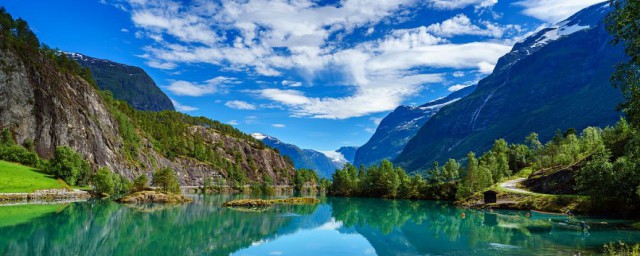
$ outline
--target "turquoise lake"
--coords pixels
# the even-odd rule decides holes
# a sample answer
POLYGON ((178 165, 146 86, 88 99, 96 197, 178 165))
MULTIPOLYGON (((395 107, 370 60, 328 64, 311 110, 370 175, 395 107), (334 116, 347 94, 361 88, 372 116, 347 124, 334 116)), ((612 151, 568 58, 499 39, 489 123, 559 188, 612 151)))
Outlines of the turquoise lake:
POLYGON ((260 211, 224 208, 220 206, 225 201, 244 196, 214 195, 210 196, 195 196, 192 204, 173 206, 153 204, 131 206, 105 201, 94 201, 54 205, 0 206, 0 255, 7 255, 551 255, 598 254, 604 244, 613 241, 640 242, 640 231, 630 228, 626 222, 601 219, 583 219, 593 226, 589 234, 552 228, 548 220, 527 217, 524 211, 497 211, 493 213, 457 208, 443 202, 321 197, 319 205, 289 206, 282 205, 260 211))

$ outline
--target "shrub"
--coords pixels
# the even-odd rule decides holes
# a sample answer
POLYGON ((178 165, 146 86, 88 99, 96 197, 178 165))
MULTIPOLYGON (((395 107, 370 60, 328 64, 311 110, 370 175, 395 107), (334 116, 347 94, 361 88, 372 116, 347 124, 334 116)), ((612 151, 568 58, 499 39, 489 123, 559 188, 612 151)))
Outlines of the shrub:
POLYGON ((73 185, 83 186, 87 184, 90 170, 89 163, 83 158, 84 157, 67 146, 63 146, 61 147, 57 147, 54 154, 54 157, 47 168, 48 172, 58 178, 62 179, 70 185, 75 186, 73 185))
POLYGON ((164 193, 170 193, 179 194, 181 193, 180 188, 178 181, 176 172, 171 169, 167 167, 159 170, 154 173, 152 179, 152 185, 160 187, 164 193))
POLYGON ((147 188, 148 178, 146 174, 141 174, 141 175, 137 177, 134 181, 132 186, 132 190, 133 192, 142 191, 146 189, 147 188))

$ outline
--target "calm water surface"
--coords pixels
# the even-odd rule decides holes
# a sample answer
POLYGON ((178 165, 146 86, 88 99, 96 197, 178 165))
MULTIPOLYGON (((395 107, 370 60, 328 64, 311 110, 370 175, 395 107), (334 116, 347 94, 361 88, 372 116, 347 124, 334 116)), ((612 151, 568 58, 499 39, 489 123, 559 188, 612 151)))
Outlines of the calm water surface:
POLYGON ((615 240, 640 243, 640 231, 630 229, 618 221, 585 219, 593 225, 590 234, 553 229, 547 220, 527 218, 525 212, 509 211, 497 211, 492 214, 478 211, 455 208, 445 203, 422 201, 396 201, 376 199, 321 198, 321 203, 314 206, 278 206, 260 212, 219 207, 223 202, 242 196, 217 195, 213 196, 196 196, 194 203, 180 206, 147 205, 135 206, 120 205, 112 202, 96 201, 50 206, 0 206, 0 255, 7 255, 550 255, 597 254, 605 243, 615 240), (596 224, 603 221, 609 224, 596 224))

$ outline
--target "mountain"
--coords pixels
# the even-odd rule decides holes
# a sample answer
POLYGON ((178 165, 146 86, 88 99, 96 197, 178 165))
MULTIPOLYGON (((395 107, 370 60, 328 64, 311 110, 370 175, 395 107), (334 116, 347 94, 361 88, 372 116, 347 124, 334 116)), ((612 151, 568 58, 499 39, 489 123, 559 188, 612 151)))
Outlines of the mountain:
MULTIPOLYGON (((0 129, 9 129, 17 143, 33 143, 35 152, 42 158, 51 159, 57 146, 68 146, 84 156, 94 171, 101 167, 105 167, 130 179, 143 174, 149 175, 159 168, 170 167, 178 173, 179 182, 184 185, 202 185, 205 178, 225 179, 229 185, 242 186, 254 181, 261 181, 268 176, 278 185, 292 185, 296 170, 280 155, 260 142, 230 126, 202 117, 193 117, 173 111, 152 112, 136 110, 124 102, 114 100, 109 93, 97 90, 89 74, 73 61, 55 51, 41 45, 36 36, 21 19, 8 24, 19 24, 0 28, 0 129)), ((12 21, 12 17, 0 8, 0 19, 12 21)))
POLYGON ((609 80, 616 64, 626 59, 623 49, 610 44, 612 37, 607 33, 603 20, 611 8, 604 2, 585 9, 553 27, 544 29, 516 44, 511 51, 499 60, 492 74, 480 81, 475 92, 462 99, 443 108, 423 125, 416 136, 412 138, 394 162, 410 171, 425 169, 433 161, 444 161, 448 158, 462 158, 470 151, 481 152, 490 148, 495 139, 503 138, 510 142, 523 142, 524 138, 532 132, 538 133, 541 141, 549 140, 558 129, 563 130, 574 128, 580 130, 588 126, 603 126, 612 124, 622 116, 615 108, 622 100, 621 92, 611 86, 609 80))
POLYGON ((125 101, 136 109, 153 111, 174 110, 172 102, 157 86, 150 76, 141 68, 114 62, 109 60, 99 59, 76 53, 66 53, 68 57, 72 58, 82 66, 90 69, 92 76, 101 90, 107 90, 113 93, 114 98, 125 101))
POLYGON ((337 150, 335 152, 342 154, 342 155, 346 161, 353 164, 355 163, 355 159, 356 153, 359 147, 353 146, 343 146, 345 147, 341 147, 337 150))
POLYGON ((282 142, 282 141, 274 137, 265 135, 260 133, 253 133, 252 136, 256 139, 261 141, 268 146, 277 150, 284 156, 286 156, 291 159, 295 167, 298 169, 302 168, 316 171, 320 178, 330 178, 336 169, 342 168, 347 161, 341 153, 334 151, 322 152, 310 149, 302 149, 295 145, 282 142))
POLYGON ((418 107, 404 106, 400 106, 382 120, 376 131, 366 144, 360 147, 355 154, 354 164, 357 166, 363 164, 367 166, 378 163, 386 159, 391 160, 400 154, 408 142, 418 131, 422 125, 434 115, 443 107, 457 101, 473 92, 477 86, 473 85, 452 93, 446 97, 432 101, 418 107))

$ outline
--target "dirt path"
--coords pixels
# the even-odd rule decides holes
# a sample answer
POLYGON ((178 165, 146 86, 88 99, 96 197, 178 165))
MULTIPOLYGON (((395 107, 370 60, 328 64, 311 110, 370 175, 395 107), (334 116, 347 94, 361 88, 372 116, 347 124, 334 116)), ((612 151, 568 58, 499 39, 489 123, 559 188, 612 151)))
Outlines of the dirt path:
POLYGON ((518 188, 517 185, 518 184, 523 181, 527 179, 525 178, 520 178, 512 180, 511 180, 504 182, 500 184, 500 187, 504 189, 512 192, 521 193, 534 194, 533 192, 518 188))

